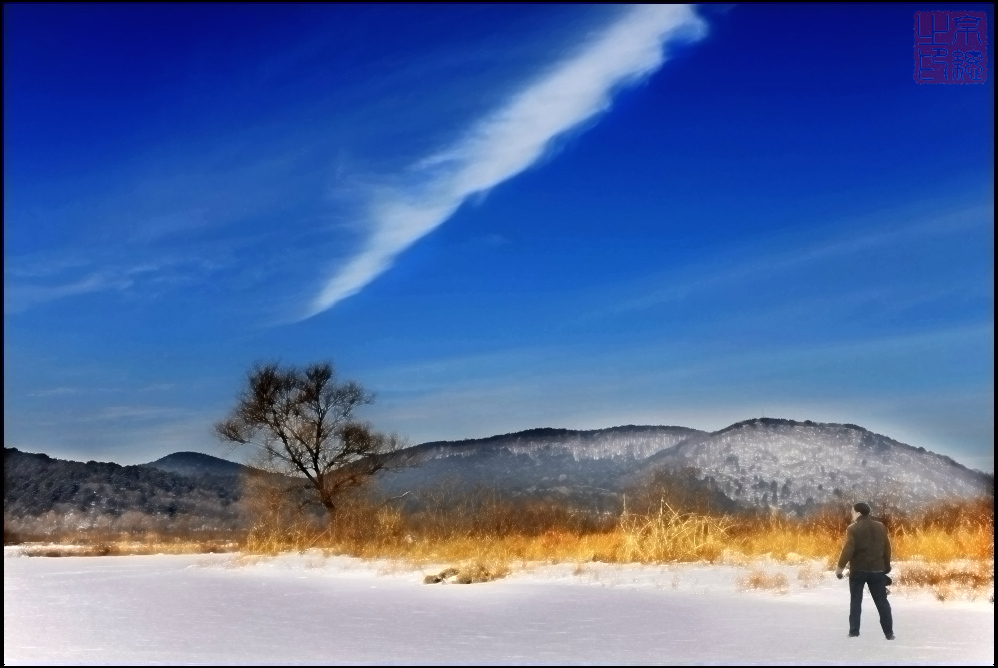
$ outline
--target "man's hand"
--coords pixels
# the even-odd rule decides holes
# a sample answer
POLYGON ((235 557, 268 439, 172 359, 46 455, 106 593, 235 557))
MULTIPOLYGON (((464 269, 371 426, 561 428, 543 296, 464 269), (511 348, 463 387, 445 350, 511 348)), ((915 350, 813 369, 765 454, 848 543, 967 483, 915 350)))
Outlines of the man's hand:
POLYGON ((835 574, 838 579, 842 579, 843 577, 843 568, 837 568, 835 572, 835 574))

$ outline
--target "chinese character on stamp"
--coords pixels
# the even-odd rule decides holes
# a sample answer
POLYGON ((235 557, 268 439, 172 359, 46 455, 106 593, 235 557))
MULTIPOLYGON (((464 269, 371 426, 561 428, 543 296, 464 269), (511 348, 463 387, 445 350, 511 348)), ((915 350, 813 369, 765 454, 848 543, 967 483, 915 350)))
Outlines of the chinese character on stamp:
POLYGON ((956 84, 968 84, 983 83, 987 80, 988 62, 987 37, 987 14, 980 11, 941 10, 916 12, 914 19, 914 77, 917 83, 956 84))

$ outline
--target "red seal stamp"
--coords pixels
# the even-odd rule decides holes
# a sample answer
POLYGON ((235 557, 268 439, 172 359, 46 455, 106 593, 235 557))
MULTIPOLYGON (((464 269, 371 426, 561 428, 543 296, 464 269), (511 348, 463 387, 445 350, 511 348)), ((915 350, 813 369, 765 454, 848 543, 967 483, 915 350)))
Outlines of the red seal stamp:
POLYGON ((920 84, 979 84, 986 82, 988 73, 987 16, 983 11, 937 10, 916 12, 914 19, 914 80, 920 84))

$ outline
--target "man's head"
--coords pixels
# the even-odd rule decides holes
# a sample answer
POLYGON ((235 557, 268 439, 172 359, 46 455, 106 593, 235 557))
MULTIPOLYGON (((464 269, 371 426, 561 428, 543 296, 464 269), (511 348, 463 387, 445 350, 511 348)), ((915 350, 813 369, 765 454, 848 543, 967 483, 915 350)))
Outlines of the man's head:
POLYGON ((869 516, 871 509, 867 503, 863 502, 859 502, 853 505, 853 520, 855 520, 862 516, 869 516))

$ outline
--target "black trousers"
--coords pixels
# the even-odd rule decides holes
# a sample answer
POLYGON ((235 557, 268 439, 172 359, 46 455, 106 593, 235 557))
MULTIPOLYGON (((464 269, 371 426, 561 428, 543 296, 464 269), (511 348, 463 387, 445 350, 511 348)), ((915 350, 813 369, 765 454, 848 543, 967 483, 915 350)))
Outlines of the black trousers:
POLYGON ((887 599, 887 591, 886 574, 881 572, 851 571, 849 579, 851 598, 849 621, 850 633, 858 633, 860 628, 861 610, 864 586, 868 587, 879 614, 881 627, 886 637, 893 635, 893 624, 891 607, 887 599))

